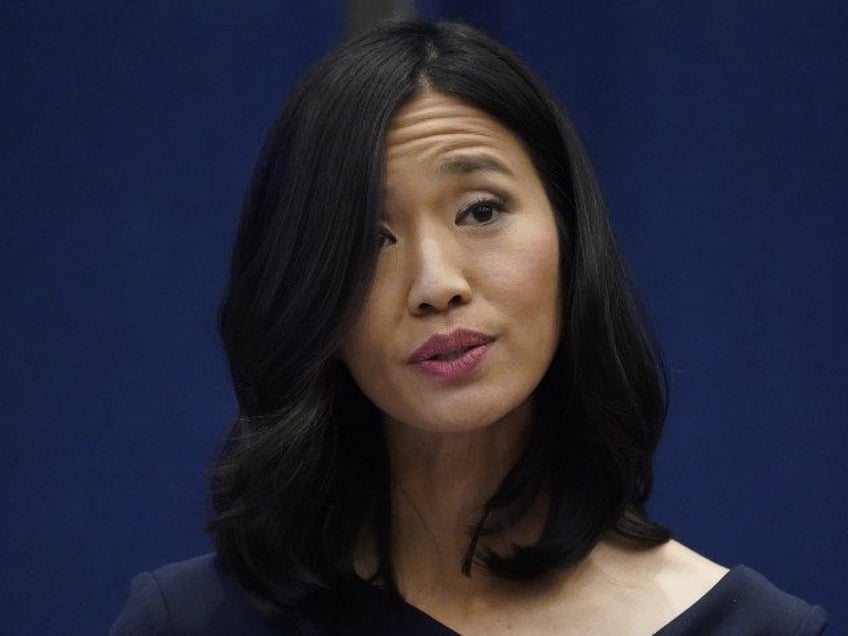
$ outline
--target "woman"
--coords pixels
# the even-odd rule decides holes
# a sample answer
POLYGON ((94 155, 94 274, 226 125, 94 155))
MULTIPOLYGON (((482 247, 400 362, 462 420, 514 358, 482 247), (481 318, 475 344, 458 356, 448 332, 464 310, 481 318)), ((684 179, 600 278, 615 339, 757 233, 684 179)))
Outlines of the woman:
POLYGON ((827 623, 823 611, 779 591, 749 568, 726 569, 683 547, 644 514, 652 480, 651 462, 666 412, 662 369, 629 284, 590 164, 568 119, 554 99, 510 52, 475 30, 458 24, 411 21, 386 24, 334 50, 306 75, 268 135, 247 197, 219 322, 241 411, 212 474, 215 517, 209 525, 217 553, 141 575, 112 633, 625 634, 818 634, 827 623))

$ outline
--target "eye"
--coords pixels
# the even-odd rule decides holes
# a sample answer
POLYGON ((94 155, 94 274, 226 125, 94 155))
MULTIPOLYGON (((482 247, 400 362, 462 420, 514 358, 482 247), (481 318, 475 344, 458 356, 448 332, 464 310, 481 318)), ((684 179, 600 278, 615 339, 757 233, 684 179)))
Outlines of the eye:
POLYGON ((506 207, 504 201, 496 198, 489 198, 476 201, 465 208, 458 214, 456 220, 457 224, 480 225, 487 225, 497 220, 504 212, 506 207))
POLYGON ((386 228, 382 227, 378 229, 378 238, 377 236, 378 247, 381 248, 386 247, 395 243, 396 242, 395 238, 386 228))

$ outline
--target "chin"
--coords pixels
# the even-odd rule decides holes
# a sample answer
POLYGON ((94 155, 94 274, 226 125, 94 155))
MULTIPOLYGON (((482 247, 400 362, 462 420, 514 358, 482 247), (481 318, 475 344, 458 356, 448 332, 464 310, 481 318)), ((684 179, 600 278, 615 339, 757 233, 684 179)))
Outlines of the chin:
POLYGON ((439 409, 429 409, 425 417, 413 419, 404 419, 387 416, 388 425, 405 425, 423 432, 455 434, 479 432, 493 427, 498 428, 511 424, 518 426, 530 424, 530 410, 523 408, 529 403, 526 399, 519 402, 517 406, 507 406, 499 408, 489 402, 476 410, 473 405, 459 405, 445 408, 443 412, 439 409))

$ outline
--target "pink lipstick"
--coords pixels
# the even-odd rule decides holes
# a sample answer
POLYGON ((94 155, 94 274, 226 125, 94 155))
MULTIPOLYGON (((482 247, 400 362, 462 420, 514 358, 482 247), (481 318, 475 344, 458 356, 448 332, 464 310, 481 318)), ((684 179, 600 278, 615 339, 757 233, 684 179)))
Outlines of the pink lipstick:
POLYGON ((435 334, 413 352, 409 359, 410 363, 416 365, 421 371, 445 380, 459 380, 473 373, 488 351, 495 338, 484 333, 463 329, 458 329, 448 334, 435 334))

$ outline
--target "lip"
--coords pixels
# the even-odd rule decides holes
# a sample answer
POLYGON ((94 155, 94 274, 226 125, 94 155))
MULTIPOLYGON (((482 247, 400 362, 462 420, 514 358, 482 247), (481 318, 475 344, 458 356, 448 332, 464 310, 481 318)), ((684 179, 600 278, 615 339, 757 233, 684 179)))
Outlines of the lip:
POLYGON ((432 336, 414 351, 410 357, 409 362, 425 373, 447 380, 456 380, 470 375, 478 366, 495 340, 493 336, 484 333, 466 329, 458 329, 447 334, 436 334, 432 336), (446 359, 439 356, 451 356, 446 359))

